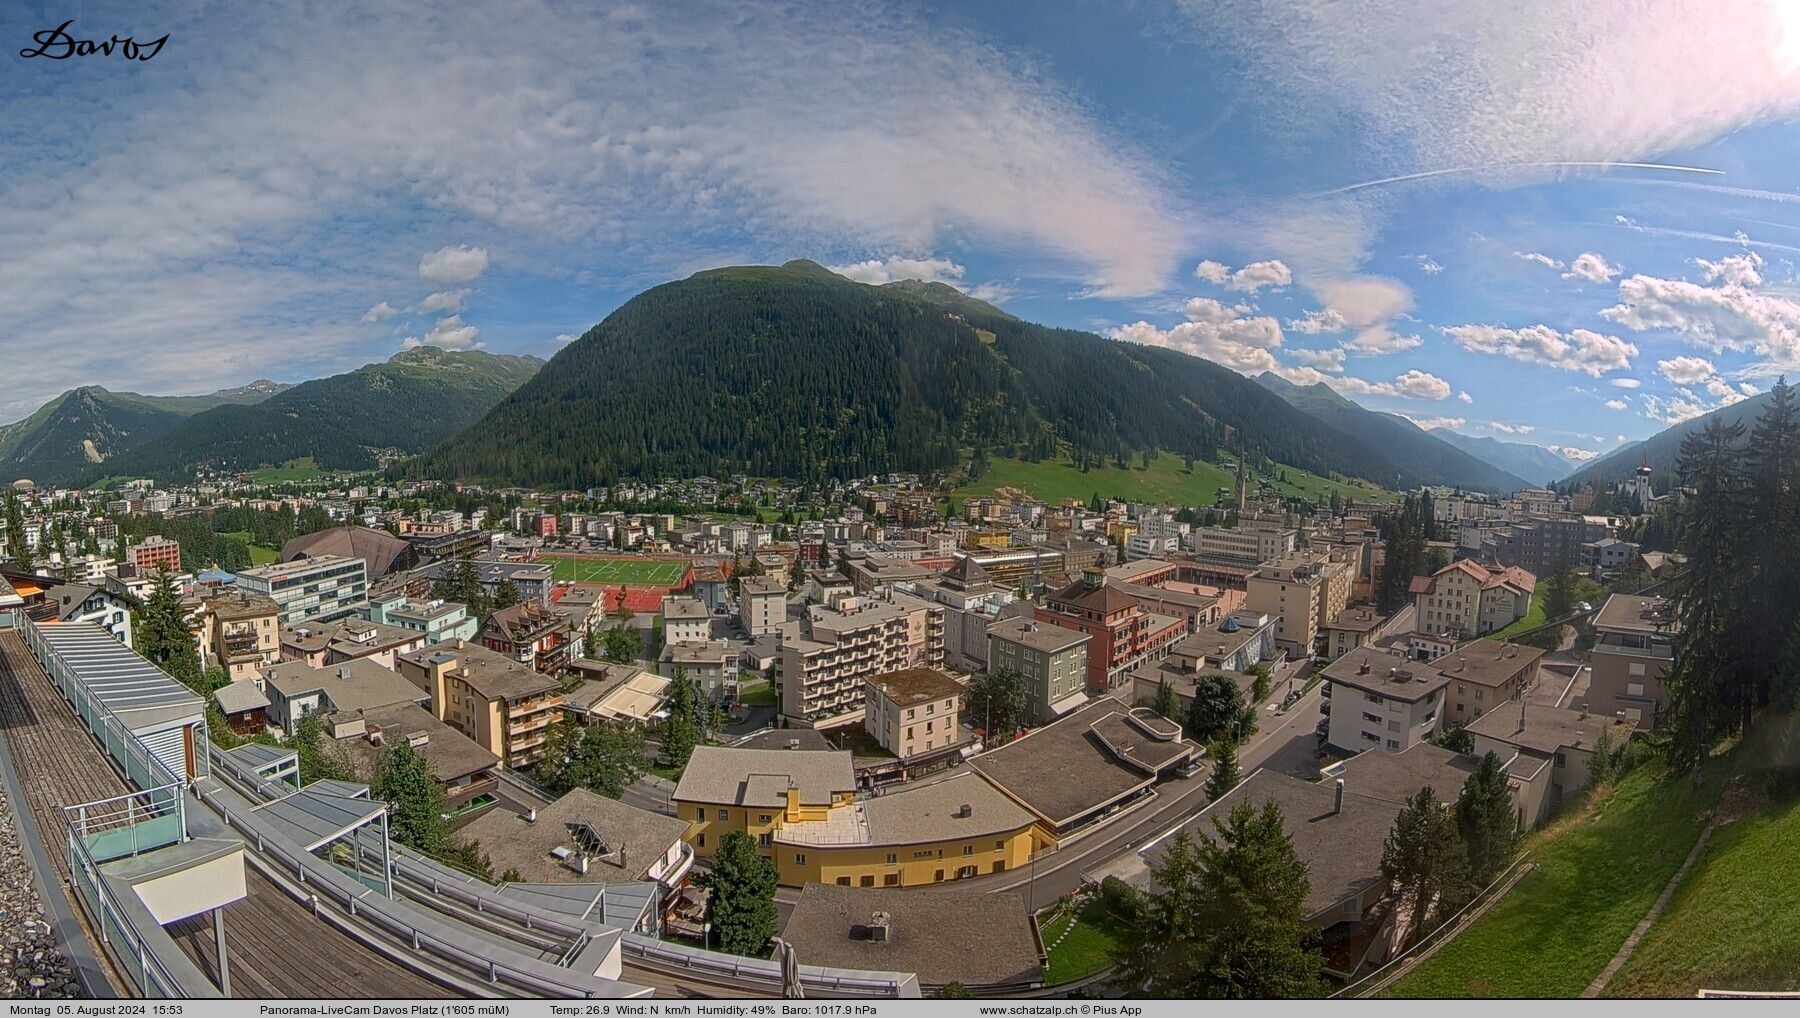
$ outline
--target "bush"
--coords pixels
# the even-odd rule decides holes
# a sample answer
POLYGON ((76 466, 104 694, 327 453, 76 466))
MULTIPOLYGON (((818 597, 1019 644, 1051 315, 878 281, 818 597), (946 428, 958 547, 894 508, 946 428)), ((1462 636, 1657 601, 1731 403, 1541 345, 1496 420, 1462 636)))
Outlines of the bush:
POLYGON ((1108 876, 1100 883, 1099 904, 1111 916, 1126 920, 1131 919, 1136 913, 1141 893, 1134 886, 1115 876, 1108 876))

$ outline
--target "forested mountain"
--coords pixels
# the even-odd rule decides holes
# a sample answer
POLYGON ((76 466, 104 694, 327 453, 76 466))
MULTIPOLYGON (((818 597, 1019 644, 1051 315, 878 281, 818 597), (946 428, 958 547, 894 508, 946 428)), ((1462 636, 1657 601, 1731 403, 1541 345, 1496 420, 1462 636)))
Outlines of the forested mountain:
POLYGON ((1323 382, 1301 387, 1265 371, 1257 381, 1299 409, 1321 421, 1384 452, 1395 465, 1395 474, 1369 478, 1390 487, 1410 488, 1422 483, 1453 486, 1501 494, 1536 485, 1511 472, 1491 465, 1403 418, 1366 409, 1342 396, 1323 382))
POLYGON ((221 405, 258 402, 269 396, 275 383, 262 382, 201 396, 149 396, 127 392, 113 392, 98 386, 85 386, 61 394, 23 420, 0 427, 0 481, 29 478, 43 484, 67 483, 89 472, 126 449, 168 433, 192 415, 221 405))
POLYGON ((562 351, 533 379, 478 423, 406 467, 414 475, 577 487, 633 478, 735 473, 810 479, 950 468, 976 448, 1028 459, 1070 455, 1079 463, 1122 459, 1154 448, 1208 459, 1225 449, 1322 473, 1405 483, 1429 479, 1358 439, 1323 426, 1235 371, 1181 353, 1023 322, 947 286, 912 281, 880 287, 852 282, 806 260, 779 267, 736 267, 708 271, 640 293, 562 351))
POLYGON ((190 477, 199 468, 237 472, 311 456, 321 468, 366 469, 376 466, 375 450, 423 451, 479 418, 536 372, 543 362, 536 358, 420 347, 395 354, 390 360, 291 387, 256 405, 224 405, 194 415, 155 440, 136 445, 91 475, 126 474, 174 481, 190 477))
POLYGON ((1477 437, 1465 435, 1446 429, 1434 429, 1432 434, 1490 465, 1541 485, 1561 479, 1575 469, 1576 464, 1564 457, 1536 444, 1503 441, 1492 437, 1477 437))
POLYGON ((1632 476, 1636 468, 1646 461, 1653 468, 1652 479, 1659 491, 1665 491, 1672 482, 1683 438, 1701 431, 1709 421, 1717 419, 1727 426, 1740 422, 1748 429, 1767 404, 1769 393, 1764 393, 1670 427, 1643 441, 1626 445, 1590 462, 1564 479, 1567 484, 1578 486, 1589 483, 1609 484, 1632 476))

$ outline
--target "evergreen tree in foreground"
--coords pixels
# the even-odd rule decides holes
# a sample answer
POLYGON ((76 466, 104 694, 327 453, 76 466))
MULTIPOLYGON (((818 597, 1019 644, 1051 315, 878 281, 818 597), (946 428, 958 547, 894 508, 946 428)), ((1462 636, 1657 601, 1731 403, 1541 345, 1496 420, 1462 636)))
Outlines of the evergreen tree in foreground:
POLYGON ((1745 429, 1740 422, 1727 426, 1714 417, 1698 432, 1683 438, 1678 473, 1692 491, 1680 548, 1687 558, 1672 591, 1673 610, 1679 628, 1673 639, 1674 662, 1665 680, 1671 763, 1693 770, 1696 782, 1710 745, 1746 722, 1755 702, 1748 670, 1741 667, 1736 627, 1745 576, 1739 552, 1744 528, 1742 472, 1737 444, 1745 429))
POLYGON ((776 934, 777 915, 774 903, 778 872, 774 864, 761 856, 749 835, 741 831, 731 831, 721 838, 710 872, 705 879, 710 892, 705 919, 712 926, 713 946, 732 954, 761 957, 766 953, 770 939, 776 934))
POLYGON ((448 841, 444 820, 445 802, 442 788, 431 775, 426 759, 407 742, 397 742, 386 746, 376 760, 370 791, 372 798, 390 803, 389 829, 392 840, 425 854, 438 854, 448 841))
POLYGON ((1397 905, 1407 917, 1407 943, 1413 943, 1460 907, 1466 895, 1468 879, 1467 856, 1451 811, 1438 800, 1434 790, 1427 786, 1408 799, 1383 845, 1381 867, 1397 905))
POLYGON ((1497 755, 1489 751, 1466 780, 1455 805, 1455 820, 1466 854, 1469 879, 1476 888, 1485 887, 1495 879, 1510 861, 1517 844, 1518 825, 1511 791, 1497 755))

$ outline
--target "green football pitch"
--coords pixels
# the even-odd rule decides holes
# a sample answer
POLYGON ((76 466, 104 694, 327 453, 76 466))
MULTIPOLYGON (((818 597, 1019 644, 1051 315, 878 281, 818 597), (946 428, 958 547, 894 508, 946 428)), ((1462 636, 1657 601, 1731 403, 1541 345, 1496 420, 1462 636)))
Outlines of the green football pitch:
POLYGON ((552 565, 555 580, 609 585, 652 586, 674 586, 680 583, 690 565, 685 560, 653 559, 634 559, 546 556, 539 561, 552 565))

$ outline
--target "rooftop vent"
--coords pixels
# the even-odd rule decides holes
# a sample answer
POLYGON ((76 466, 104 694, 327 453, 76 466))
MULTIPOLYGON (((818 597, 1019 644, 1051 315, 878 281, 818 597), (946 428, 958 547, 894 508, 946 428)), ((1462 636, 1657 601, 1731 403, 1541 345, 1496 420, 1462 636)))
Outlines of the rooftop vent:
POLYGON ((1339 778, 1335 780, 1334 795, 1334 801, 1333 814, 1342 813, 1344 801, 1345 787, 1345 782, 1343 778, 1339 778))
POLYGON ((964 819, 972 817, 973 813, 972 805, 967 803, 963 803, 954 814, 955 818, 964 819))

